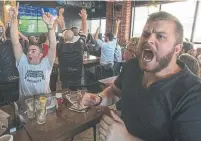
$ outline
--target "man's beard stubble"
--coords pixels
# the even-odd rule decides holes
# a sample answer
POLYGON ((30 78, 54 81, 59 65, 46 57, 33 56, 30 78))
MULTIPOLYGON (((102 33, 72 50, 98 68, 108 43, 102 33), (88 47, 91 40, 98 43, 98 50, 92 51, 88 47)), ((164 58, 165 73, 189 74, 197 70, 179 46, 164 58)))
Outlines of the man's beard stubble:
MULTIPOLYGON (((150 70, 145 69, 140 65, 142 71, 154 73, 160 72, 160 71, 168 66, 171 61, 175 51, 175 50, 174 46, 171 51, 161 58, 158 64, 154 69, 150 70)), ((140 50, 141 51, 137 53, 137 57, 139 61, 139 64, 141 64, 140 61, 143 61, 142 54, 142 52, 145 47, 144 47, 140 50)))

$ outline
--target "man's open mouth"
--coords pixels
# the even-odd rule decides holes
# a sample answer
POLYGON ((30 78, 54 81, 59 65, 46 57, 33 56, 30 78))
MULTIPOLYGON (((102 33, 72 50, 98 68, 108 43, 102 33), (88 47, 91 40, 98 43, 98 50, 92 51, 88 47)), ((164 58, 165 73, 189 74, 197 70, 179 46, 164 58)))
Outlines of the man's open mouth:
POLYGON ((149 62, 151 62, 154 56, 154 55, 151 49, 144 49, 142 53, 142 57, 144 61, 149 62))
POLYGON ((30 62, 32 59, 32 57, 29 57, 30 62))

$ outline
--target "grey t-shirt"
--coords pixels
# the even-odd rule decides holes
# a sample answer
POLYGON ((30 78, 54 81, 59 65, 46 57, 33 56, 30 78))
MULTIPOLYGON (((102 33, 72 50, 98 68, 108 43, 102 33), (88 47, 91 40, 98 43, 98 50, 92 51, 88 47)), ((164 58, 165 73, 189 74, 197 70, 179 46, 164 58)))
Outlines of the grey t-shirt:
POLYGON ((16 65, 19 72, 20 84, 20 97, 27 96, 31 96, 37 94, 49 93, 50 91, 49 83, 50 81, 50 77, 52 69, 52 67, 49 62, 48 58, 46 57, 42 59, 40 64, 36 65, 32 65, 28 63, 27 56, 24 54, 23 54, 20 60, 16 65))

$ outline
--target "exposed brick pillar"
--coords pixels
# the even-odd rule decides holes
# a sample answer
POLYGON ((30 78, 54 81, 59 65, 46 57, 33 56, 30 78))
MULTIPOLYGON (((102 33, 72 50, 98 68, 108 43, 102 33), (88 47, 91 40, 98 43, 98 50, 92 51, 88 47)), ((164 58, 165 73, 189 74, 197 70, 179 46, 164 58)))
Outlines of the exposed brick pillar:
POLYGON ((112 6, 113 8, 113 3, 108 1, 106 3, 106 32, 105 30, 106 33, 111 32, 112 32, 112 21, 113 14, 113 10, 112 6))
POLYGON ((119 29, 118 37, 120 40, 120 45, 124 45, 128 42, 130 34, 131 15, 132 9, 132 2, 130 1, 117 2, 107 1, 106 6, 106 33, 108 32, 112 32, 114 28, 116 19, 121 19, 121 23, 119 29), (113 10, 114 7, 114 12, 113 10))

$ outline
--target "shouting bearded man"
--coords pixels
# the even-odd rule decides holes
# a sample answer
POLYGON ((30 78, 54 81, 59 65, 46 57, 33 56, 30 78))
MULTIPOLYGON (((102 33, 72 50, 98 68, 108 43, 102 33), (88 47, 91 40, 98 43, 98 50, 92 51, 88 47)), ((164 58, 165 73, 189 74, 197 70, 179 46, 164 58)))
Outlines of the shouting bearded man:
POLYGON ((102 140, 111 141, 180 141, 200 141, 201 137, 200 133, 201 129, 201 82, 199 78, 192 74, 185 64, 178 60, 177 57, 182 50, 183 36, 183 27, 176 17, 166 12, 158 12, 150 15, 146 23, 139 41, 137 49, 137 57, 126 62, 120 74, 115 81, 113 85, 107 88, 98 95, 90 94, 85 94, 82 101, 83 105, 92 106, 96 105, 105 106, 113 104, 121 97, 121 118, 117 116, 113 111, 109 116, 104 115, 100 123, 100 136, 102 140))

